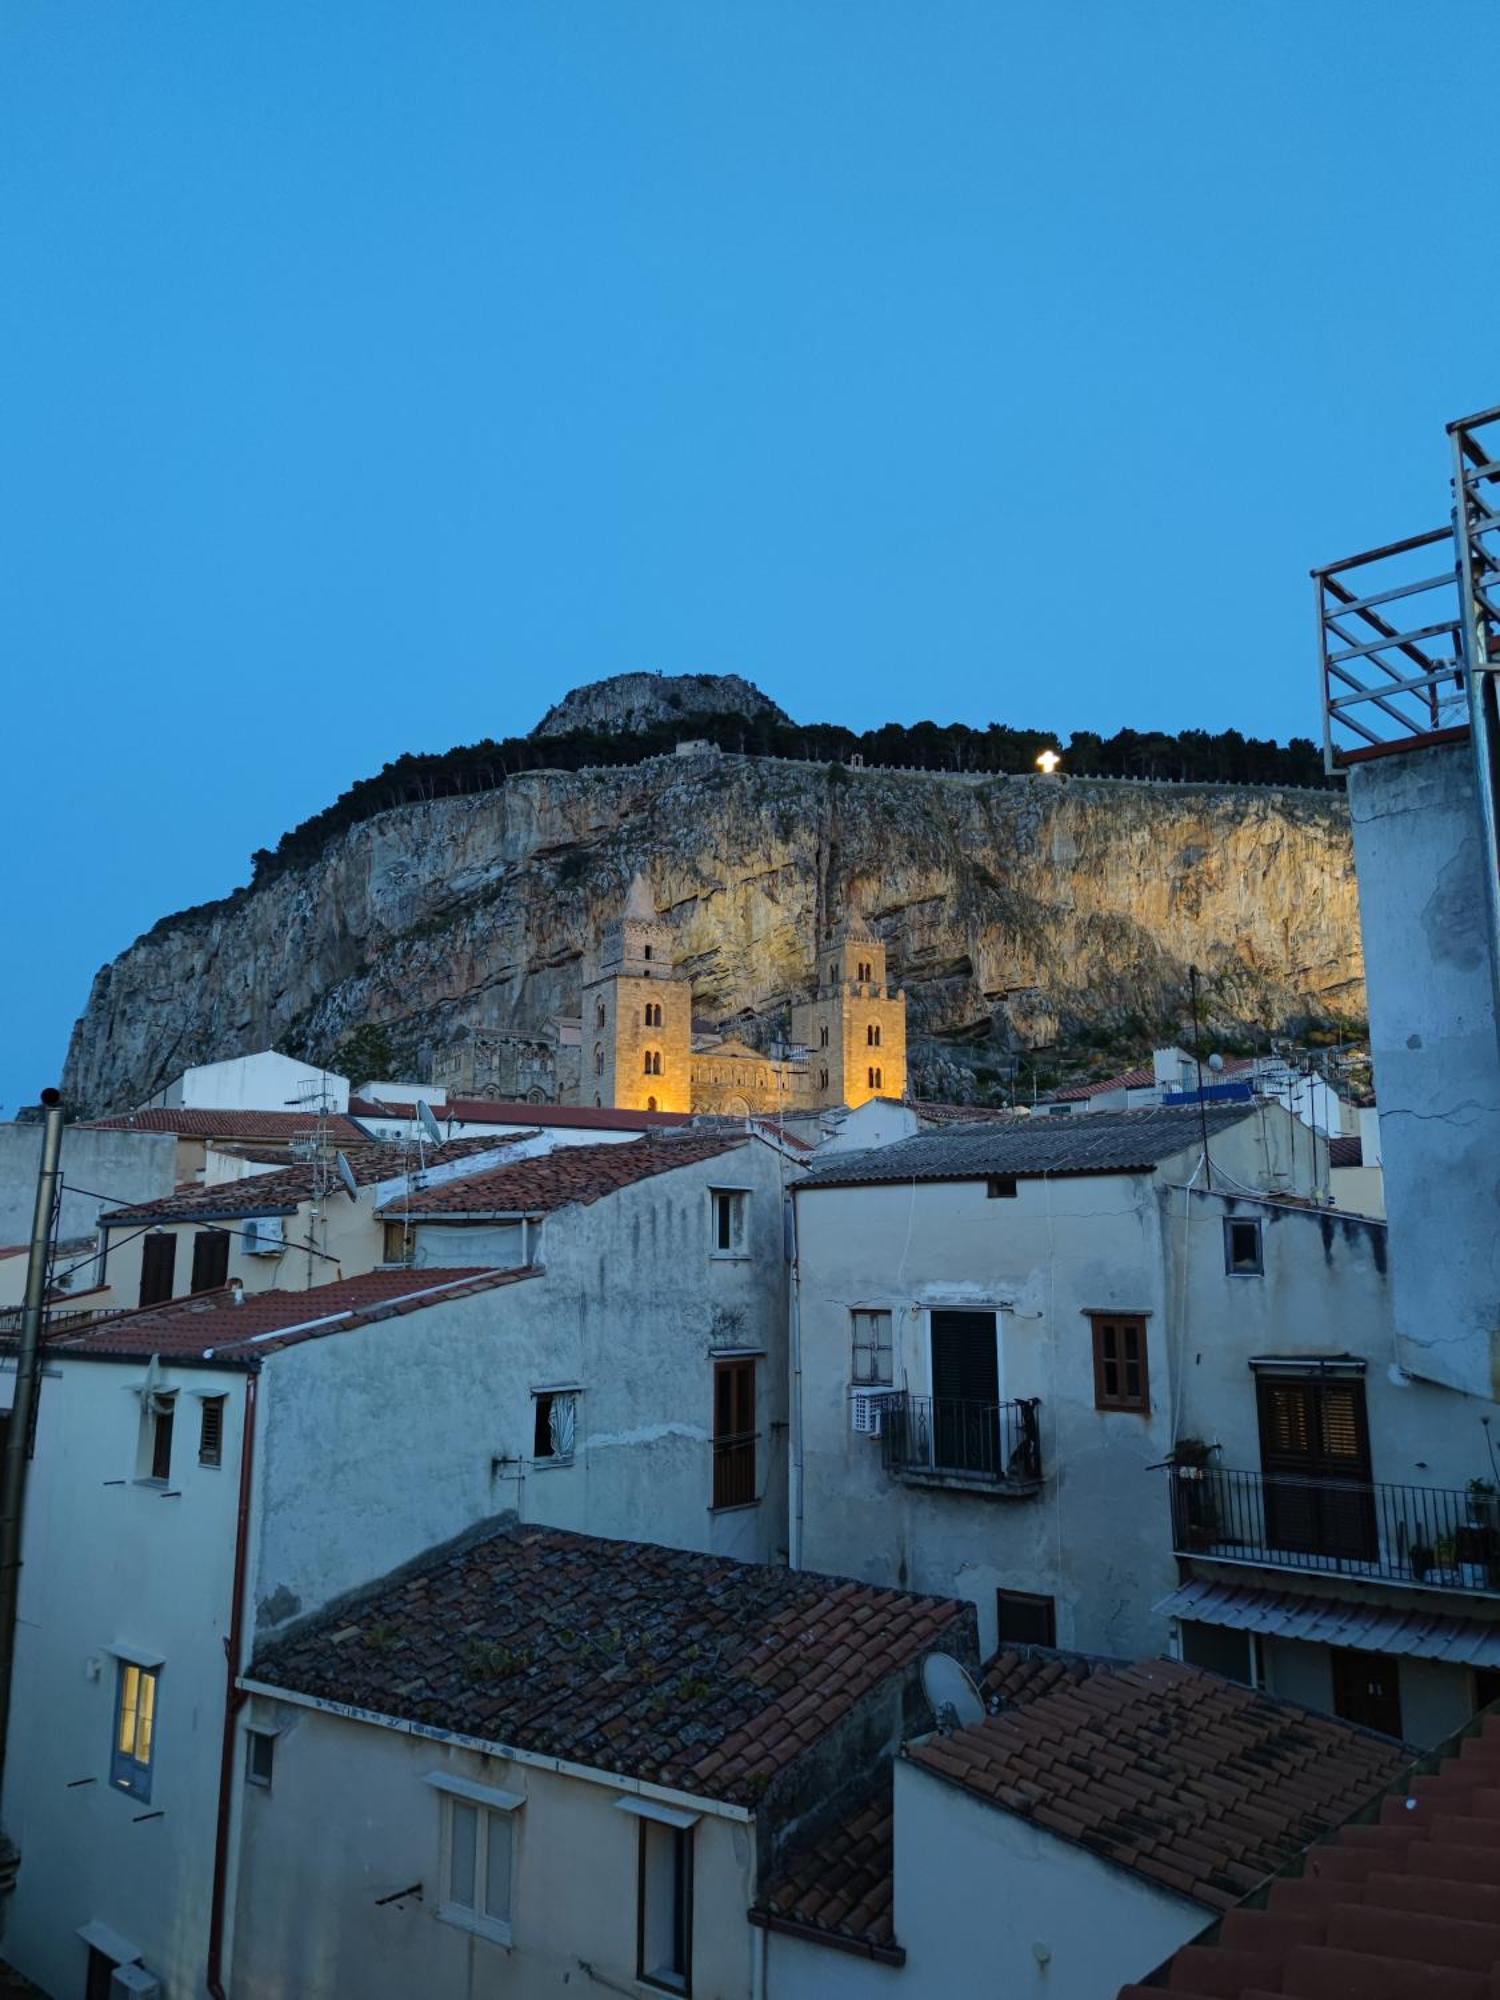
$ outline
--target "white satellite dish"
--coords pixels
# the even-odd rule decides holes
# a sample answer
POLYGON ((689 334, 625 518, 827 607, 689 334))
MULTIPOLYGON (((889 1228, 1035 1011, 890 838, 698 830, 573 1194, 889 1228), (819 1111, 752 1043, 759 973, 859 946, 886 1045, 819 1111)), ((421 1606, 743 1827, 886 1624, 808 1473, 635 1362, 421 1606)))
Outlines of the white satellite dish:
POLYGON ((418 1099, 416 1107, 418 1119, 425 1135, 432 1145, 441 1145, 443 1138, 442 1132, 430 1107, 424 1100, 418 1099))
POLYGON ((947 1654, 935 1651, 924 1659, 921 1670, 923 1687, 938 1727, 945 1731, 974 1725, 985 1719, 986 1711, 982 1697, 973 1679, 960 1663, 947 1654))
POLYGON ((1208 1068, 1216 1074, 1223 1071, 1225 1064, 1223 1055, 1216 1051, 1208 1057, 1208 1068))
POLYGON ((352 1200, 358 1197, 358 1182, 350 1163, 342 1150, 335 1153, 335 1164, 340 1180, 352 1200))

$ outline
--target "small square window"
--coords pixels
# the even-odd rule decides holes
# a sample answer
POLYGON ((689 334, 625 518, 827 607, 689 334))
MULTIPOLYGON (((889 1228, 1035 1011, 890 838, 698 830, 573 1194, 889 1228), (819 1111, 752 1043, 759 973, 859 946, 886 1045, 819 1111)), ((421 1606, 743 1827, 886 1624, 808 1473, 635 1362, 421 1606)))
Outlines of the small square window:
POLYGON ((997 1633, 1000 1644, 1056 1646, 1055 1602, 1051 1596, 1027 1592, 999 1589, 997 1593, 997 1633))
POLYGON ((223 1421, 226 1398, 221 1395, 202 1398, 200 1420, 199 1465, 218 1468, 222 1465, 223 1445, 223 1421))
POLYGON ((1224 1224, 1226 1273, 1233 1275, 1263 1275, 1263 1257, 1262 1224, 1258 1219, 1245 1219, 1226 1217, 1224 1224))
POLYGON ((1096 1409, 1130 1411, 1145 1415, 1150 1412, 1146 1332, 1146 1321, 1143 1316, 1092 1315, 1096 1409))
POLYGON ((719 1256, 739 1256, 745 1254, 746 1226, 748 1197, 744 1190, 712 1190, 711 1194, 712 1214, 712 1254, 719 1256))
POLYGON ((988 1177, 986 1190, 987 1198, 994 1199, 1008 1199, 1017 1197, 1017 1178, 1012 1175, 996 1175, 988 1177))
POLYGON ((576 1433, 576 1395, 568 1391, 541 1391, 534 1393, 533 1436, 533 1457, 534 1461, 565 1462, 573 1459, 576 1433))
POLYGON ((158 1670, 121 1659, 118 1672, 110 1778, 111 1785, 144 1802, 150 1801, 156 1731, 158 1670))
POLYGON ((893 1383, 892 1316, 890 1310, 870 1309, 854 1309, 851 1314, 852 1338, 852 1379, 856 1384, 889 1386, 893 1383))
POLYGON ((276 1736, 272 1731, 249 1729, 246 1738, 246 1783, 268 1789, 272 1783, 276 1736))

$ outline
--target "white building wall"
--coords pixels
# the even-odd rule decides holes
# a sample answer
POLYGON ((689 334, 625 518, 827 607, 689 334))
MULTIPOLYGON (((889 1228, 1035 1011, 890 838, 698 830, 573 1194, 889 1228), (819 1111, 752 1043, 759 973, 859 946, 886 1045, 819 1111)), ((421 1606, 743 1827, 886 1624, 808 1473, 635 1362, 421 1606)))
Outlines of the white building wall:
POLYGON ((380 1575, 475 1522, 512 1510, 527 1521, 757 1560, 773 1560, 785 1547, 785 1297, 779 1166, 770 1149, 751 1143, 715 1160, 674 1171, 547 1219, 540 1237, 544 1275, 292 1347, 268 1366, 264 1506, 256 1593, 260 1623, 266 1631, 380 1575), (758 1505, 713 1512, 713 1366, 716 1353, 758 1349, 758 1505), (568 1463, 534 1461, 534 1389, 579 1384, 575 1452, 568 1463), (749 1256, 727 1260, 710 1255, 710 1188, 749 1186, 749 1256), (328 1506, 331 1467, 337 1465, 339 1510, 328 1506))
POLYGON ((191 1067, 139 1108, 284 1111, 325 1101, 329 1113, 347 1112, 349 1079, 268 1050, 191 1067))
POLYGON ((161 1385, 178 1390, 169 1488, 137 1479, 142 1364, 72 1360, 49 1364, 42 1389, 27 1511, 14 1696, 6 1769, 6 1826, 23 1854, 17 1888, 7 1910, 4 1956, 51 1995, 82 1994, 88 1953, 77 1929, 100 1922, 132 1942, 174 1997, 199 1993, 206 1959, 245 1381, 240 1372, 168 1366, 161 1385), (154 1767, 149 1802, 109 1785, 117 1682, 116 1644, 161 1659, 154 1767), (226 1395, 221 1467, 198 1465, 198 1392, 226 1395))
MULTIPOLYGON (((258 1696, 253 1716, 280 1726, 270 1789, 246 1788, 232 1990, 236 2000, 347 2000, 410 2000, 415 1993, 457 2000, 548 2000, 561 1991, 647 1993, 636 1981, 638 1820, 615 1804, 630 1788, 591 1781, 258 1696), (437 1772, 525 1797, 513 1818, 512 1941, 509 1947, 461 1930, 440 1917, 440 1795, 425 1779, 437 1772)), ((704 1813, 694 1829, 693 1992, 720 2000, 752 2000, 754 1934, 745 1914, 754 1899, 754 1826, 704 1813)))
POLYGON ((780 1931, 766 1931, 766 1992, 771 2000, 920 2000, 923 1992, 906 1969, 780 1931))
POLYGON ((1122 1985, 1141 1978, 1212 1922, 1212 1913, 1007 1811, 990 1805, 900 1757, 895 1764, 895 1932, 908 1954, 900 1991, 916 1996, 1003 1994, 1006 2000, 1106 2000, 1122 1985))

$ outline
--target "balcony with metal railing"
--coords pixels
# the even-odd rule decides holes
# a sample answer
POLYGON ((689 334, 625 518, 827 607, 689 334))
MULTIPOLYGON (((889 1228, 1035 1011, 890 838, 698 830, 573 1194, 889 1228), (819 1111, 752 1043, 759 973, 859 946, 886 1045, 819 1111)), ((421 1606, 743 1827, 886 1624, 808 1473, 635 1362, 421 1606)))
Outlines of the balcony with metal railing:
POLYGON ((1500 1595, 1500 1514, 1495 1493, 1408 1485, 1268 1475, 1213 1467, 1177 1466, 1170 1473, 1173 1548, 1177 1554, 1211 1561, 1442 1591, 1500 1595))
POLYGON ((898 1394, 887 1398, 882 1413, 882 1456, 886 1470, 907 1484, 1000 1497, 1032 1497, 1041 1489, 1043 1475, 1038 1398, 988 1403, 898 1394))

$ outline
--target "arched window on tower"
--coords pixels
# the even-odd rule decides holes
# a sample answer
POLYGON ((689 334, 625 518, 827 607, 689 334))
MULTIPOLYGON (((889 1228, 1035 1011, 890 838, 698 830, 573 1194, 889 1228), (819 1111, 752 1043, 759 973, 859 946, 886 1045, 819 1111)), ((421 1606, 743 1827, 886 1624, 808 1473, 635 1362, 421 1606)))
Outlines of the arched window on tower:
POLYGON ((606 1026, 607 1022, 605 1001, 601 997, 596 1004, 596 1029, 603 1030, 606 1026))
POLYGON ((651 961, 653 956, 653 947, 648 943, 643 946, 643 959, 646 961, 651 961))
POLYGON ((825 1023, 820 1030, 820 1046, 826 1048, 829 1044, 829 1028, 825 1023))
POLYGON ((820 1090, 826 1090, 829 1086, 829 1070, 825 1067, 819 1071, 819 1086, 820 1090))
POLYGON ((648 1027, 660 1027, 662 1023, 662 1007, 660 1003, 649 1003, 645 1005, 644 1016, 644 1025, 648 1027))
POLYGON ((594 1064, 596 1076, 602 1076, 604 1072, 604 1050, 602 1045, 596 1045, 594 1052, 594 1064))
POLYGON ((650 1076, 660 1076, 662 1072, 662 1056, 660 1051, 648 1050, 644 1055, 643 1074, 650 1076))
POLYGON ((650 1112, 655 1112, 658 1108, 657 1098, 653 1095, 649 1095, 647 1100, 646 1109, 650 1112))
POLYGON ((829 980, 830 984, 837 984, 839 979, 839 967, 837 962, 831 962, 829 969, 829 980))
POLYGON ((882 1087, 882 1073, 879 1067, 870 1067, 867 1072, 869 1088, 878 1089, 882 1087))
POLYGON ((872 968, 870 962, 859 962, 857 969, 857 978, 860 983, 870 983, 872 976, 872 968))
POLYGON ((871 1023, 867 1028, 867 1046, 879 1047, 881 1043, 881 1030, 879 1025, 871 1023))

